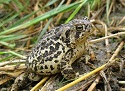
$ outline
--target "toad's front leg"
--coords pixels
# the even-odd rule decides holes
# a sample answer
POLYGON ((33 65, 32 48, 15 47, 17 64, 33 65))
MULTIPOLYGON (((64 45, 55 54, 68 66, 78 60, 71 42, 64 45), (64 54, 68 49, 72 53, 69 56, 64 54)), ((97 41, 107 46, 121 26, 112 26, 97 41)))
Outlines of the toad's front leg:
POLYGON ((63 58, 62 57, 61 66, 61 72, 65 79, 74 79, 77 75, 77 73, 73 70, 72 66, 71 66, 74 60, 73 55, 73 50, 71 49, 68 51, 67 52, 63 58))

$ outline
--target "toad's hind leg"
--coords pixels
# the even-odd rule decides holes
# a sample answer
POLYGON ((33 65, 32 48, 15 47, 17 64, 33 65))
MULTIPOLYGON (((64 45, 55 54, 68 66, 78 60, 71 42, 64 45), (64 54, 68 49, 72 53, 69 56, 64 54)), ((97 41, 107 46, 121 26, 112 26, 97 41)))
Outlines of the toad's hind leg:
POLYGON ((10 91, 19 91, 19 88, 21 88, 25 87, 28 82, 29 82, 28 75, 27 73, 22 73, 22 74, 18 76, 15 80, 14 84, 12 86, 10 91))
POLYGON ((19 90, 25 88, 27 84, 29 84, 30 81, 39 81, 42 77, 41 76, 34 73, 30 73, 26 71, 27 72, 25 72, 21 74, 15 79, 14 83, 11 88, 11 91, 21 91, 19 90))

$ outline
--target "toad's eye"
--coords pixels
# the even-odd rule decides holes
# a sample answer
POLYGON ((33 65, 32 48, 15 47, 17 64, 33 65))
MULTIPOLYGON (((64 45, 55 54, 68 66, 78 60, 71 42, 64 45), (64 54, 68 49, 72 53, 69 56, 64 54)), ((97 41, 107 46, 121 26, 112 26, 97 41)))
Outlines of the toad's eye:
POLYGON ((77 28, 75 29, 79 31, 84 29, 84 25, 76 25, 75 27, 77 28))

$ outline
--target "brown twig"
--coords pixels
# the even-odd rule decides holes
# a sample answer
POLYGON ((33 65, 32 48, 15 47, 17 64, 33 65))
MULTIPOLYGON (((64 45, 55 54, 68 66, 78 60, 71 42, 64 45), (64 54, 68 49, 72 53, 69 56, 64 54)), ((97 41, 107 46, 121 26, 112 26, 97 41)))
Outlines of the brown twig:
POLYGON ((0 67, 10 64, 17 63, 22 63, 26 62, 26 60, 22 60, 18 59, 20 60, 9 61, 3 62, 0 63, 0 67))
POLYGON ((7 66, 1 67, 0 66, 0 71, 14 71, 16 69, 17 70, 21 70, 26 68, 27 67, 23 64, 18 65, 20 66, 14 65, 7 66))
POLYGON ((33 87, 30 91, 37 91, 39 88, 49 77, 46 77, 42 79, 38 84, 33 87))
POLYGON ((109 36, 104 37, 93 40, 90 40, 89 43, 94 43, 99 42, 105 39, 114 37, 118 36, 125 35, 125 32, 118 32, 120 33, 113 34, 109 36))
POLYGON ((88 89, 87 91, 94 91, 95 86, 97 85, 100 79, 100 77, 99 75, 96 79, 91 85, 88 89))

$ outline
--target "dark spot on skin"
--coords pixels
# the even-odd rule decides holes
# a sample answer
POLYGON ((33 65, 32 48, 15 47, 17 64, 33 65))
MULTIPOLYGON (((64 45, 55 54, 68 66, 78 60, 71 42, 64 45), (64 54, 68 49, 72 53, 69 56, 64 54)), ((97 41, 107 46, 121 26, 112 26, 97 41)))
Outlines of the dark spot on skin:
POLYGON ((43 68, 43 66, 40 66, 40 70, 44 69, 43 68))
POLYGON ((46 57, 45 62, 47 62, 48 61, 46 57))
POLYGON ((71 68, 71 69, 73 68, 69 65, 68 64, 67 68, 71 68))
POLYGON ((65 66, 66 64, 66 62, 61 62, 61 67, 65 66))
POLYGON ((48 56, 48 51, 45 51, 43 55, 43 58, 47 56, 48 56))
POLYGON ((57 58, 58 56, 58 54, 54 54, 54 58, 57 58))
POLYGON ((62 46, 63 53, 65 53, 65 48, 66 47, 62 46))
MULTIPOLYGON (((81 35, 84 36, 84 33, 81 35)), ((83 39, 83 38, 82 37, 82 39, 83 39)))
POLYGON ((48 67, 49 66, 45 65, 45 69, 48 69, 48 67))
POLYGON ((63 52, 59 51, 55 54, 54 53, 54 58, 56 58, 63 52))
POLYGON ((71 47, 71 44, 67 43, 66 42, 67 47, 71 47))
POLYGON ((42 70, 40 73, 44 73, 42 70))
POLYGON ((71 58, 72 58, 73 54, 73 49, 71 49, 67 51, 65 58, 65 60, 68 61, 70 60, 67 60, 69 59, 71 58), (66 59, 67 58, 68 58, 68 59, 67 59, 66 59))
MULTIPOLYGON (((65 59, 66 63, 67 62, 71 61, 69 59, 65 59)), ((69 57, 70 57, 70 56, 69 55, 69 57)))
POLYGON ((53 70, 54 70, 54 69, 53 65, 50 65, 50 69, 53 70))
POLYGON ((88 29, 90 27, 87 25, 85 25, 85 29, 88 29))
POLYGON ((53 57, 48 57, 47 56, 46 61, 52 61, 53 59, 53 57))
POLYGON ((53 52, 55 51, 53 50, 55 50, 53 46, 50 46, 50 51, 53 52))
POLYGON ((60 43, 58 41, 55 45, 55 50, 58 50, 60 45, 60 43))
POLYGON ((50 44, 50 45, 55 43, 52 41, 51 40, 49 44, 50 44))
POLYGON ((53 39, 55 40, 55 41, 59 39, 61 35, 56 34, 53 39))
POLYGON ((78 36, 82 33, 80 32, 76 32, 75 37, 76 39, 80 37, 78 36))
POLYGON ((62 52, 63 51, 58 51, 57 53, 59 56, 62 52))
POLYGON ((30 55, 32 56, 33 59, 35 57, 33 52, 32 51, 30 55))
POLYGON ((69 29, 65 32, 66 38, 68 38, 70 34, 70 30, 69 29))
POLYGON ((49 57, 49 60, 53 60, 53 57, 49 57))
POLYGON ((39 46, 38 47, 37 45, 36 50, 39 50, 39 46))
POLYGON ((40 61, 40 64, 44 64, 44 60, 42 58, 40 61))
POLYGON ((44 49, 43 45, 42 47, 41 45, 39 48, 39 51, 44 49))
POLYGON ((37 66, 35 66, 34 69, 34 71, 37 71, 37 66))
POLYGON ((57 68, 59 71, 60 69, 60 65, 58 63, 57 68))
POLYGON ((58 60, 54 60, 55 63, 58 63, 60 61, 58 60))
POLYGON ((32 68, 35 72, 36 68, 37 70, 36 65, 37 63, 35 59, 33 59, 32 62, 31 66, 32 64, 32 68))
POLYGON ((59 39, 59 38, 60 37, 56 36, 53 38, 55 41, 59 39))
POLYGON ((38 51, 35 47, 33 50, 33 54, 35 55, 39 52, 38 51))
POLYGON ((46 43, 45 39, 44 41, 43 39, 41 42, 41 45, 45 45, 46 43))
POLYGON ((67 46, 70 45, 70 38, 65 38, 67 39, 63 42, 65 42, 67 46))
POLYGON ((63 70, 63 74, 67 74, 69 72, 67 70, 63 70))
POLYGON ((47 38, 47 41, 51 40, 49 39, 51 38, 47 38))
POLYGON ((41 55, 36 58, 39 60, 41 60, 43 57, 41 55))
POLYGON ((62 35, 61 39, 64 43, 64 37, 62 35))

